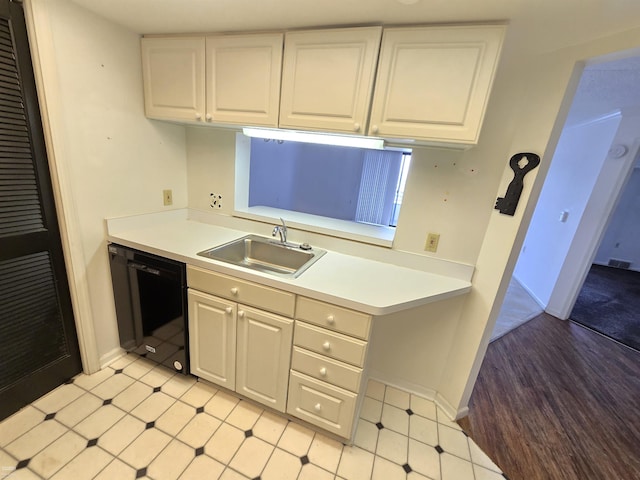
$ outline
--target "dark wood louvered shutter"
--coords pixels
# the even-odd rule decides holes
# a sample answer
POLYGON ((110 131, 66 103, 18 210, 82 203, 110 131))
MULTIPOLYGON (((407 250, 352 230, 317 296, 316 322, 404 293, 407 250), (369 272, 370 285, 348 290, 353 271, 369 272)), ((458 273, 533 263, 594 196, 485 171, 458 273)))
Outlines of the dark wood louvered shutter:
POLYGON ((29 136, 17 67, 13 53, 13 47, 9 22, 3 20, 0 24, 0 113, 2 121, 0 132, 0 237, 22 234, 44 229, 44 226, 29 136))
POLYGON ((8 0, 0 0, 0 419, 9 415, 71 377, 80 371, 80 358, 48 166, 22 6, 8 0))

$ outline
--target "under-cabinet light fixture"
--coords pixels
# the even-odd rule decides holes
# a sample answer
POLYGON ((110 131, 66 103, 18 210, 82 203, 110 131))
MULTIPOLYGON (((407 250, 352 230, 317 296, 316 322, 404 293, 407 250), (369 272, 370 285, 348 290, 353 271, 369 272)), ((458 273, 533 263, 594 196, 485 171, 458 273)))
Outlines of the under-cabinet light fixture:
POLYGON ((382 150, 384 147, 384 140, 372 137, 362 137, 346 135, 304 132, 288 130, 256 128, 243 127, 243 134, 250 137, 276 140, 301 142, 339 146, 382 150))

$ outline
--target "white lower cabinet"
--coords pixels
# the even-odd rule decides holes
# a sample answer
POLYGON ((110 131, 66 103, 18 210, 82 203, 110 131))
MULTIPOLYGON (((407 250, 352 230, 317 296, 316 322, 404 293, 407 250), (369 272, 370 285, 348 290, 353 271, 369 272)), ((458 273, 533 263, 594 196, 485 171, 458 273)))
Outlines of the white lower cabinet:
POLYGON ((364 371, 371 321, 371 317, 365 314, 304 297, 296 297, 296 318, 287 410, 288 413, 346 439, 351 439, 357 411, 358 399, 364 387, 364 371))
MULTIPOLYGON (((269 293, 279 292, 260 285, 239 280, 190 266, 187 270, 188 285, 189 327, 191 373, 206 380, 236 392, 281 412, 285 412, 289 374, 294 320, 276 314, 219 297, 227 292, 230 298, 241 298, 254 305, 260 305, 262 299, 269 293)), ((270 309, 273 297, 263 303, 270 309)), ((289 298, 287 292, 280 292, 285 301, 289 298)), ((273 309, 280 309, 283 304, 279 304, 273 309)))
POLYGON ((236 392, 280 411, 285 411, 287 394, 291 346, 293 331, 293 320, 240 305, 238 309, 237 333, 236 380, 236 392))
POLYGON ((361 400, 365 381, 364 371, 371 327, 371 316, 341 307, 192 266, 187 267, 189 310, 189 336, 191 373, 281 412, 287 413, 347 440, 352 438, 358 405, 361 400))
POLYGON ((237 306, 233 303, 189 288, 188 295, 189 338, 191 373, 206 380, 234 391, 236 380, 236 322, 237 306))

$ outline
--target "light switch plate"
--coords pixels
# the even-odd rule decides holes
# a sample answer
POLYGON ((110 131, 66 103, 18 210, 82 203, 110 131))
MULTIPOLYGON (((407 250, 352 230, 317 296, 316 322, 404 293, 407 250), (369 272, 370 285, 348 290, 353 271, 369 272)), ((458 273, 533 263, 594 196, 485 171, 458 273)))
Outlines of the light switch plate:
POLYGON ((440 235, 435 233, 428 233, 427 237, 424 250, 430 252, 435 253, 437 250, 440 235))
POLYGON ((164 190, 163 191, 163 204, 166 206, 172 205, 172 190, 170 189, 166 189, 164 190))

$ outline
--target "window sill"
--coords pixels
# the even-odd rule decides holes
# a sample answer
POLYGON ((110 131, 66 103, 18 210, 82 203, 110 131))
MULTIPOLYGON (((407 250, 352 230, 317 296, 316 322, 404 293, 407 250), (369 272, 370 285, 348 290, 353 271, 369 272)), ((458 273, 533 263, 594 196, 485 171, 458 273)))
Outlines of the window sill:
POLYGON ((234 210, 233 216, 275 224, 280 224, 280 218, 284 219, 287 225, 292 228, 331 236, 390 248, 392 246, 396 228, 364 224, 343 220, 334 219, 315 215, 268 207, 256 206, 241 210, 234 210))

